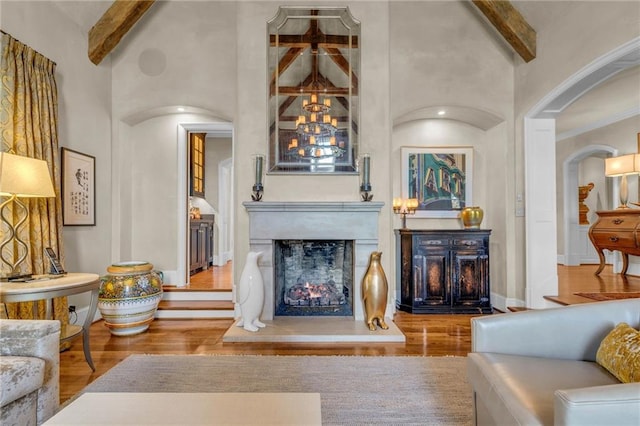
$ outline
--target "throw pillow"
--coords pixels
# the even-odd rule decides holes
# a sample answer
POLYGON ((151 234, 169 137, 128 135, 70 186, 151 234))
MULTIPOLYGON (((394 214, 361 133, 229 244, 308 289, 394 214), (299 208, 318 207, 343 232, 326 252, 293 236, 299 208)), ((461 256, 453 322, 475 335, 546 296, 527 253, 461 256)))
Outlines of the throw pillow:
POLYGON ((596 362, 607 370, 623 383, 640 382, 640 331, 636 330, 625 323, 619 323, 603 340, 600 345, 596 355, 596 362))

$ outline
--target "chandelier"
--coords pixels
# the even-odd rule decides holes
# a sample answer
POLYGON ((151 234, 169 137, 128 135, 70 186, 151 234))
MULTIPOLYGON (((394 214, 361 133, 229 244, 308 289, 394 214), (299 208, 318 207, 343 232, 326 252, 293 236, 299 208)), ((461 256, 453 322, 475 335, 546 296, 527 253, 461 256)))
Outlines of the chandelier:
POLYGON ((331 107, 331 100, 328 96, 321 100, 317 93, 312 93, 309 99, 302 100, 302 114, 297 117, 295 124, 295 128, 297 136, 291 139, 288 146, 288 153, 300 159, 316 160, 333 157, 334 158, 341 157, 345 151, 345 141, 337 141, 336 135, 337 127, 337 119, 331 117, 330 113, 331 107))

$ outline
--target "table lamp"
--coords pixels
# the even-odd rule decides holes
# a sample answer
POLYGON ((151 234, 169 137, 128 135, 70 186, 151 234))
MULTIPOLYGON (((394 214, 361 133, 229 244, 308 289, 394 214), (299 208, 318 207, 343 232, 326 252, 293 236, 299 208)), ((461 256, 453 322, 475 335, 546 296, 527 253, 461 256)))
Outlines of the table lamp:
POLYGON ((621 176, 620 191, 620 205, 618 209, 628 208, 628 192, 627 175, 634 174, 638 174, 640 171, 640 155, 636 154, 629 154, 621 156, 608 158, 605 159, 605 176, 610 177, 614 177, 621 176))
POLYGON ((9 281, 26 277, 19 274, 20 264, 27 258, 29 246, 20 239, 17 233, 18 229, 29 218, 29 211, 25 204, 21 202, 19 198, 31 198, 56 197, 48 166, 47 161, 11 154, 0 151, 0 195, 10 197, 0 205, 0 215, 2 220, 8 228, 8 236, 0 245, 0 260, 11 268, 11 272, 7 275, 3 274, 0 280, 9 281), (14 213, 18 220, 15 225, 7 219, 10 212, 9 207, 12 202, 18 206, 18 211, 14 213), (11 253, 11 258, 7 259, 5 255, 5 247, 11 244, 15 246, 11 253), (20 250, 20 246, 24 247, 22 253, 14 263, 13 260, 20 250))

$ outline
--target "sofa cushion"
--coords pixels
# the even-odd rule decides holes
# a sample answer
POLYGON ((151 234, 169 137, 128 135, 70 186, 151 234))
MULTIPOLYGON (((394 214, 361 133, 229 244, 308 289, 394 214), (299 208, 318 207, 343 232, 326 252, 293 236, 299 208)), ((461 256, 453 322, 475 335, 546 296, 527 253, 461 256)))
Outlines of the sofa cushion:
POLYGON ((596 362, 605 368, 623 383, 640 382, 640 332, 631 327, 627 323, 621 322, 602 340, 596 355, 596 362))
POLYGON ((9 356, 0 356, 0 406, 3 406, 20 398, 42 387, 44 382, 45 366, 45 360, 35 357, 9 356))
POLYGON ((477 395, 492 414, 495 424, 515 424, 538 425, 554 423, 554 392, 558 389, 569 389, 614 384, 620 382, 595 362, 554 359, 490 353, 469 353, 468 358, 468 375, 469 381, 477 395))

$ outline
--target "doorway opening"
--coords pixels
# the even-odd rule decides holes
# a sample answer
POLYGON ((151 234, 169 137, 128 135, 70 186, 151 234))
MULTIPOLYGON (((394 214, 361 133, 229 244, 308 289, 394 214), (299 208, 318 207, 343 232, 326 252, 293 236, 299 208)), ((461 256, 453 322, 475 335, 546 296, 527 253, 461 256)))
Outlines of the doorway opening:
POLYGON ((230 289, 233 275, 233 195, 233 124, 226 123, 180 123, 178 131, 179 175, 180 182, 178 198, 181 209, 178 214, 179 222, 179 260, 178 275, 184 278, 184 285, 196 289, 230 289), (202 158, 198 159, 202 166, 201 176, 203 187, 196 195, 192 190, 192 171, 193 155, 190 142, 190 134, 201 134, 203 139, 202 158), (198 256, 198 266, 194 268, 193 255, 198 256), (205 242, 199 243, 195 238, 201 236, 205 242))

